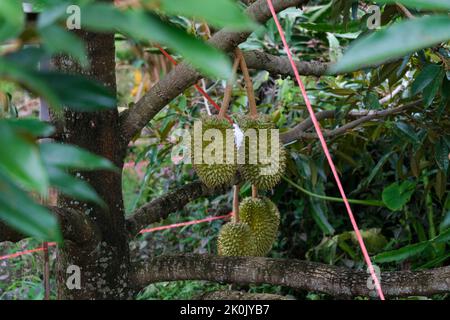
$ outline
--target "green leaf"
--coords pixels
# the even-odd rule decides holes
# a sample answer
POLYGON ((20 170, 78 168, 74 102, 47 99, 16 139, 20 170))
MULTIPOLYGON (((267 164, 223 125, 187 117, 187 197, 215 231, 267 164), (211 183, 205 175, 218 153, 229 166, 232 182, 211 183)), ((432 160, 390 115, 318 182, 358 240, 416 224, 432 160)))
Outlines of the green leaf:
POLYGON ((382 3, 390 3, 394 4, 396 3, 400 3, 406 6, 407 7, 411 7, 421 9, 443 9, 450 10, 450 1, 446 0, 377 0, 377 2, 382 3))
POLYGON ((61 242, 62 238, 56 217, 45 208, 35 203, 23 190, 19 188, 7 177, 0 172, 0 219, 15 229, 29 236, 35 237, 40 240, 61 242))
POLYGON ((41 79, 36 71, 30 70, 30 66, 20 64, 13 59, 7 59, 0 57, 0 79, 5 79, 16 82, 26 88, 33 92, 38 94, 44 98, 50 105, 55 107, 59 107, 61 103, 56 92, 42 79, 41 79))
POLYGON ((427 64, 417 76, 411 86, 411 93, 412 95, 416 95, 417 93, 422 92, 424 88, 428 86, 439 73, 442 69, 440 65, 434 64, 427 64))
POLYGON ((0 120, 0 144, 1 148, 0 157, 0 168, 5 174, 22 185, 27 189, 36 191, 42 194, 46 194, 48 186, 48 178, 44 167, 36 144, 28 139, 26 135, 21 134, 20 130, 15 129, 14 125, 10 126, 8 121, 0 120))
POLYGON ((15 130, 17 129, 19 132, 32 135, 34 137, 45 137, 50 135, 54 133, 55 129, 53 126, 48 123, 32 118, 21 118, 19 119, 5 119, 4 121, 8 123, 9 126, 15 130))
POLYGON ((350 47, 341 59, 336 64, 331 67, 330 72, 335 73, 349 72, 372 65, 383 63, 389 60, 399 58, 409 53, 424 48, 432 46, 450 39, 450 18, 446 15, 434 15, 421 17, 400 22, 364 37, 353 42, 350 47))
POLYGON ((397 262, 413 257, 423 252, 430 245, 428 241, 418 243, 406 246, 399 249, 394 250, 381 253, 373 257, 373 261, 376 263, 397 262))
POLYGON ((436 162, 439 168, 445 172, 446 172, 449 166, 449 159, 450 149, 443 138, 441 137, 437 142, 435 145, 435 156, 436 162))
POLYGON ((162 11, 168 14, 188 16, 188 17, 203 18, 212 25, 218 27, 226 27, 232 30, 248 30, 255 29, 257 26, 239 7, 234 1, 228 0, 152 0, 149 2, 156 2, 159 4, 162 11))
POLYGON ((86 182, 82 180, 75 178, 69 174, 58 168, 54 167, 48 168, 50 184, 64 194, 79 200, 89 201, 98 204, 103 207, 107 207, 105 203, 99 196, 95 190, 86 182))
POLYGON ((439 243, 445 243, 450 241, 450 227, 449 229, 442 231, 441 232, 438 236, 431 240, 430 241, 430 242, 439 243))
POLYGON ((390 210, 396 211, 401 209, 406 203, 408 203, 413 193, 414 193, 416 184, 409 181, 405 181, 400 184, 396 182, 385 188, 382 193, 382 200, 390 210))
POLYGON ((52 25, 47 27, 46 27, 39 30, 39 33, 43 41, 45 48, 52 54, 56 54, 61 53, 69 55, 77 60, 84 67, 88 66, 88 60, 84 42, 78 37, 73 33, 67 31, 56 25, 52 25))
POLYGON ((91 170, 100 170, 100 169, 117 171, 118 170, 112 162, 104 158, 72 145, 53 143, 41 143, 40 148, 41 154, 44 161, 47 166, 55 166, 61 168, 91 170))
POLYGON ((445 75, 445 70, 441 69, 437 76, 433 79, 431 83, 423 90, 423 94, 424 102, 425 107, 429 107, 432 103, 441 86, 443 80, 445 75))
POLYGON ((66 106, 73 110, 80 111, 94 111, 110 109, 116 107, 117 101, 114 95, 109 89, 98 83, 78 75, 65 74, 53 72, 39 72, 38 76, 45 84, 53 89, 62 105, 66 106))
POLYGON ((22 7, 22 2, 15 0, 2 0, 0 3, 0 42, 13 38, 20 34, 23 29, 25 25, 25 18, 22 7))
POLYGON ((416 144, 420 142, 420 140, 413 128, 408 124, 404 122, 396 122, 395 125, 399 130, 399 133, 404 137, 411 141, 411 142, 416 144))
POLYGON ((324 234, 328 235, 332 235, 335 231, 331 224, 329 222, 323 209, 323 205, 318 201, 316 200, 310 199, 311 211, 313 218, 317 224, 324 234))
POLYGON ((183 55, 185 59, 191 63, 203 73, 210 76, 222 78, 228 78, 231 73, 231 64, 228 57, 221 51, 207 44, 201 40, 189 35, 183 30, 163 20, 157 15, 140 10, 131 10, 121 11, 108 4, 97 3, 86 6, 82 9, 83 13, 82 22, 83 28, 99 31, 108 31, 116 29, 133 38, 140 41, 153 41, 169 47, 177 51, 183 55))

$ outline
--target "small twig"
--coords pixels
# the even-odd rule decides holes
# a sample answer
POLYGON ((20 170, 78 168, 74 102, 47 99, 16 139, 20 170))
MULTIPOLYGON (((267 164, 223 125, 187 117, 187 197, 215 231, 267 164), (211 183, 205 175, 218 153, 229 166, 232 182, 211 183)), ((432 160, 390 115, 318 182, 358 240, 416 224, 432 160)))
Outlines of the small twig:
POLYGON ((233 85, 234 79, 236 74, 240 59, 236 56, 235 58, 232 69, 232 73, 230 79, 228 79, 226 88, 225 89, 224 96, 221 107, 218 117, 223 119, 227 111, 231 100, 233 85))
POLYGON ((236 56, 240 59, 240 64, 241 68, 244 78, 246 84, 246 88, 249 102, 250 114, 251 117, 257 117, 257 108, 252 81, 250 76, 246 62, 241 50, 237 47, 235 51, 236 52, 236 56))
POLYGON ((239 214, 239 193, 240 189, 239 185, 234 185, 233 190, 233 213, 235 222, 239 222, 240 221, 239 214))
POLYGON ((402 12, 407 18, 412 19, 416 17, 402 4, 397 2, 396 5, 402 12))
POLYGON ((253 185, 252 186, 252 198, 258 198, 258 191, 257 186, 253 185))

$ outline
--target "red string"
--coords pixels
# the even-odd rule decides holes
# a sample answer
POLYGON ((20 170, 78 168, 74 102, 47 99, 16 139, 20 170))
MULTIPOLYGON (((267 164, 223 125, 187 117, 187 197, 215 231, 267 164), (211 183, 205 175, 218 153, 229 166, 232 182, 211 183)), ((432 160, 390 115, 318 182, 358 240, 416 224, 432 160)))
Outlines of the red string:
MULTIPOLYGON (((147 229, 143 229, 138 233, 141 234, 148 233, 163 230, 175 228, 190 225, 213 221, 215 220, 226 219, 232 216, 232 212, 228 214, 220 216, 215 216, 209 217, 202 219, 179 223, 168 225, 157 227, 147 229)), ((8 255, 0 256, 0 261, 15 258, 24 255, 47 250, 46 249, 45 246, 37 248, 23 251, 14 253, 8 255)), ((48 247, 52 246, 56 246, 55 242, 48 243, 48 247)))
POLYGON ((219 216, 215 216, 202 219, 198 220, 190 221, 179 223, 163 226, 156 227, 147 229, 143 229, 139 232, 140 234, 163 230, 180 227, 190 225, 213 221, 215 220, 224 219, 231 217, 233 213, 228 213, 230 214, 219 216))
POLYGON ((379 296, 381 300, 385 300, 379 280, 375 272, 369 255, 358 227, 342 185, 338 174, 324 138, 319 123, 316 118, 308 97, 305 88, 301 79, 287 42, 282 28, 277 16, 271 0, 266 0, 275 22, 293 70, 298 84, 300 88, 316 132, 319 138, 322 147, 332 171, 342 198, 344 202, 352 225, 354 230, 366 263, 367 264, 379 296))
MULTIPOLYGON (((45 250, 45 248, 44 247, 40 247, 38 248, 32 249, 14 253, 12 254, 1 256, 0 257, 0 261, 14 258, 24 255, 45 250)), ((52 246, 56 246, 56 243, 54 242, 50 242, 46 245, 49 247, 52 246)))
MULTIPOLYGON (((221 108, 198 84, 195 84, 194 86, 200 94, 202 94, 219 112, 221 108)), ((177 65, 177 63, 169 53, 160 46, 157 44, 155 44, 155 47, 157 47, 165 57, 171 61, 174 65, 177 65)), ((233 123, 232 119, 227 115, 225 115, 225 118, 231 123, 233 123)))

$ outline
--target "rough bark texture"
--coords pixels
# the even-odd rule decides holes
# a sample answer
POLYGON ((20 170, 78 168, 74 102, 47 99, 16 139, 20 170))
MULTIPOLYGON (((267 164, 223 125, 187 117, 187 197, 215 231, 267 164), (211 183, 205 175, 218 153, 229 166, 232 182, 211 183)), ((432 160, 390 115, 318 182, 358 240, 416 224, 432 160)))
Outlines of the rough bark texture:
POLYGON ((220 291, 208 292, 198 297, 198 299, 203 300, 294 300, 284 296, 274 294, 260 293, 250 293, 238 291, 230 290, 222 290, 220 291))
MULTIPOLYGON (((248 51, 243 53, 249 68, 261 70, 265 70, 274 75, 279 75, 295 77, 295 76, 289 60, 287 57, 281 57, 257 51, 248 51)), ((319 62, 316 61, 308 62, 301 61, 303 62, 295 62, 300 75, 305 75, 320 76, 326 74, 327 68, 329 67, 329 63, 319 62)))
MULTIPOLYGON (((126 234, 122 195, 121 172, 97 171, 77 173, 92 185, 109 208, 105 209, 89 204, 62 197, 58 198, 58 207, 79 211, 88 216, 96 231, 95 238, 84 242, 82 238, 66 239, 64 247, 59 248, 57 265, 58 289, 59 299, 116 299, 131 298, 128 288, 129 252, 126 234), (67 274, 66 270, 69 265, 78 265, 81 269, 81 289, 69 290, 66 285, 67 274)), ((61 142, 77 145, 104 157, 112 161, 118 168, 122 168, 125 150, 119 146, 119 118, 117 108, 107 111, 92 113, 85 113, 66 111, 64 117, 64 134, 61 142)), ((91 65, 90 70, 82 70, 66 57, 56 58, 56 66, 65 71, 83 73, 104 84, 116 93, 114 36, 110 34, 99 34, 82 31, 79 35, 85 40, 91 65)))
MULTIPOLYGON (((226 257, 206 255, 193 254, 187 255, 159 256, 136 265, 133 280, 137 288, 141 288, 148 284, 153 282, 177 280, 205 280, 229 283, 250 284, 268 284, 279 285, 297 289, 319 292, 341 297, 364 296, 376 296, 376 292, 368 288, 369 274, 363 271, 357 271, 345 268, 305 261, 254 257, 226 257)), ((386 296, 403 296, 416 295, 427 296, 440 293, 450 293, 450 266, 437 269, 413 272, 409 271, 385 272, 381 274, 381 285, 386 296)))

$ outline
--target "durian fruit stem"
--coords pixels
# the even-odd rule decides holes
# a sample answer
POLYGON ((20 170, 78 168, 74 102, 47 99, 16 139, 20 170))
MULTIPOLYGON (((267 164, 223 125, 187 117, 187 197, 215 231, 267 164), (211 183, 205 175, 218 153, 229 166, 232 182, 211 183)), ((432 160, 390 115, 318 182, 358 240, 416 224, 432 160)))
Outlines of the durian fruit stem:
POLYGON ((233 64, 231 77, 228 79, 226 88, 225 89, 224 96, 221 107, 218 117, 221 118, 219 119, 224 118, 229 106, 231 100, 233 85, 234 80, 240 60, 239 57, 236 56, 233 64))
POLYGON ((233 211, 235 223, 240 221, 239 212, 239 193, 240 189, 239 185, 234 185, 233 194, 233 211))
POLYGON ((252 80, 250 76, 246 62, 241 50, 238 48, 236 48, 236 55, 239 59, 240 61, 240 65, 244 78, 249 102, 250 116, 254 118, 258 117, 257 116, 257 108, 256 103, 253 86, 252 80))
POLYGON ((252 198, 258 198, 258 190, 256 185, 252 185, 252 198))

